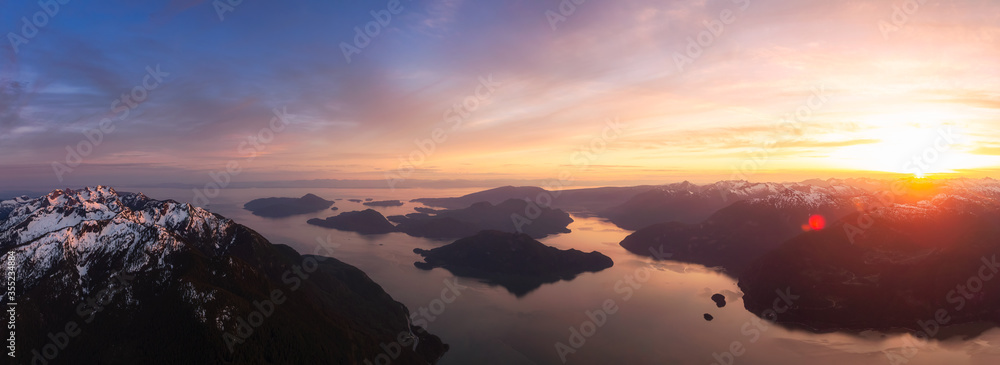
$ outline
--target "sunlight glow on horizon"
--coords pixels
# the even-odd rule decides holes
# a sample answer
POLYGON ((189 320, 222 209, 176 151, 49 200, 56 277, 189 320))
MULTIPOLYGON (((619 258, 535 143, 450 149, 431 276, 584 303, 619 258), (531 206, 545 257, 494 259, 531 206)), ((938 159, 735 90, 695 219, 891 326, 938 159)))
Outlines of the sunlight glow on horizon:
MULTIPOLYGON (((336 42, 353 36, 355 26, 371 20, 366 3, 312 2, 309 13, 286 14, 287 4, 271 3, 245 8, 222 27, 198 10, 180 12, 160 26, 148 28, 145 15, 160 13, 162 4, 141 4, 121 11, 137 15, 112 33, 101 20, 106 9, 96 5, 58 19, 20 53, 5 55, 16 62, 0 70, 0 104, 0 163, 6 187, 203 183, 233 160, 240 163, 240 182, 330 179, 380 181, 396 174, 407 180, 552 181, 568 174, 571 184, 629 184, 740 179, 798 181, 814 178, 876 176, 939 178, 949 176, 991 176, 1000 170, 1000 48, 999 3, 979 0, 929 4, 891 35, 881 34, 878 23, 893 15, 893 4, 875 1, 838 2, 756 1, 680 71, 673 61, 729 1, 660 1, 588 2, 555 31, 543 15, 549 6, 540 2, 434 2, 416 2, 351 63, 346 61, 336 42), (171 76, 63 180, 53 173, 52 164, 67 162, 67 148, 79 145, 117 97, 142 80, 140 70, 150 62, 159 62, 171 76), (293 121, 250 156, 242 144, 268 126, 274 108, 286 107, 293 121), (602 138, 608 118, 622 121, 622 136, 602 138), (782 122, 808 105, 809 112, 790 130, 782 122), (940 143, 941 130, 954 129, 954 142, 940 143), (439 128, 446 132, 435 145, 425 143, 439 128), (482 79, 495 80, 495 90, 484 92, 482 79)), ((9 18, 36 11, 34 3, 23 3, 9 18)))

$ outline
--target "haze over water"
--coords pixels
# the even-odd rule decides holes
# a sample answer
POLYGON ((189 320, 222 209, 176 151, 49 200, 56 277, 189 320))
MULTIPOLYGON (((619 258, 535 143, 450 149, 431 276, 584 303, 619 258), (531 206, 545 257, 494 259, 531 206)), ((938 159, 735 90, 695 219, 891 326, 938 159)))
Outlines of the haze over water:
MULTIPOLYGON (((539 241, 558 248, 601 252, 615 260, 614 267, 595 273, 583 273, 573 280, 544 285, 520 299, 499 286, 488 286, 473 279, 458 278, 460 284, 469 287, 427 327, 452 347, 440 364, 562 364, 554 345, 560 341, 569 345, 570 325, 578 329, 588 318, 585 312, 598 310, 606 300, 614 300, 619 309, 575 353, 567 356, 566 364, 717 364, 713 355, 727 352, 734 341, 740 341, 746 353, 736 358, 734 364, 763 364, 880 365, 891 364, 883 350, 899 352, 912 341, 912 335, 869 333, 859 336, 839 333, 819 334, 764 324, 766 330, 756 331, 760 319, 744 309, 735 280, 704 266, 638 257, 617 245, 630 232, 595 218, 573 216, 572 232, 543 238, 539 241), (650 278, 625 301, 625 285, 615 285, 646 267, 650 278), (710 298, 715 292, 725 294, 728 304, 718 309, 710 298), (702 317, 706 312, 715 317, 710 323, 702 317)), ((333 256, 364 271, 390 294, 413 311, 431 304, 454 276, 442 268, 424 272, 412 265, 421 258, 411 251, 415 248, 429 249, 451 243, 408 236, 401 233, 367 236, 305 224, 309 218, 324 218, 345 211, 371 208, 346 199, 398 199, 407 203, 400 207, 372 207, 387 216, 410 213, 421 204, 408 202, 412 198, 461 196, 478 189, 236 189, 226 189, 212 203, 211 210, 249 226, 276 244, 286 244, 301 252, 315 252, 317 237, 339 244, 333 256), (262 197, 282 196, 295 197, 313 193, 327 199, 344 198, 333 205, 340 209, 278 219, 258 217, 241 208, 245 202, 262 197)), ((1000 330, 993 329, 974 339, 924 343, 907 364, 992 364, 1000 359, 1000 330)), ((139 191, 158 199, 190 199, 190 189, 151 189, 121 188, 125 191, 139 191)))

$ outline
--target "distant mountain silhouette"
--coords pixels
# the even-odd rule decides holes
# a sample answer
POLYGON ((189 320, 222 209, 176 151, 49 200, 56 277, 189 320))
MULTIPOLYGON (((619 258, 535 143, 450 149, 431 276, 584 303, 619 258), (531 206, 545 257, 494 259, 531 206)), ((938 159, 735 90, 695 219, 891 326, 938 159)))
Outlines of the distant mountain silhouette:
POLYGON ((401 206, 405 204, 401 201, 397 200, 384 200, 382 201, 367 201, 362 204, 366 206, 385 207, 401 206))
MULTIPOLYGON (((778 322, 819 331, 907 330, 922 331, 936 338, 976 335, 990 326, 953 326, 957 324, 1000 324, 1000 292, 991 280, 1000 280, 1000 181, 988 179, 896 180, 850 179, 811 180, 800 183, 765 183, 723 182, 701 187, 673 185, 640 194, 621 207, 623 212, 633 209, 661 219, 672 214, 675 221, 658 223, 642 228, 625 238, 620 245, 637 254, 649 256, 668 255, 667 259, 723 267, 729 274, 738 277, 746 308, 758 315, 773 307, 779 291, 789 291, 795 298, 788 311, 778 316, 778 322), (696 224, 678 222, 686 205, 712 199, 700 196, 713 189, 735 201, 696 224), (828 224, 815 228, 808 224, 812 215, 823 216, 828 224), (938 315, 948 320, 932 324, 938 315)), ((643 224, 634 219, 624 224, 643 224)), ((632 218, 642 216, 632 211, 632 218)))
POLYGON ((601 211, 598 215, 607 219, 623 229, 636 230, 655 224, 670 222, 675 222, 692 224, 701 222, 720 209, 739 201, 755 198, 765 197, 787 189, 786 185, 775 183, 752 183, 744 181, 724 181, 702 186, 686 182, 663 186, 634 196, 623 204, 601 211))
POLYGON ((466 207, 476 203, 485 201, 495 205, 511 199, 528 199, 539 205, 548 205, 549 207, 584 215, 593 215, 599 212, 623 203, 637 194, 651 190, 654 186, 614 187, 586 188, 551 191, 539 187, 525 186, 518 187, 512 186, 505 186, 469 194, 461 197, 445 198, 423 198, 410 200, 422 203, 428 206, 455 209, 466 207))
MULTIPOLYGON (((585 216, 594 216, 613 207, 623 204, 630 199, 638 194, 653 190, 657 186, 642 185, 644 186, 620 187, 607 187, 572 189, 555 191, 551 192, 553 199, 552 207, 585 216)), ((545 202, 541 199, 538 199, 539 202, 545 202)))
POLYGON ((395 226, 391 223, 380 213, 372 209, 368 209, 363 211, 355 211, 343 212, 335 216, 329 217, 325 219, 314 218, 307 221, 309 224, 346 231, 357 232, 363 234, 383 234, 397 231, 395 226))
POLYGON ((403 216, 395 216, 391 219, 398 223, 397 230, 413 236, 440 239, 460 238, 484 230, 495 230, 507 232, 521 232, 535 238, 539 238, 553 234, 570 232, 567 226, 574 221, 568 214, 558 209, 534 207, 529 207, 528 202, 518 199, 510 199, 497 204, 485 202, 475 203, 466 208, 437 211, 433 213, 414 213, 403 216))
POLYGON ((561 280, 572 280, 582 272, 597 272, 613 266, 613 260, 597 251, 586 253, 576 250, 562 250, 542 244, 525 234, 511 233, 486 230, 444 246, 429 250, 415 249, 414 252, 424 257, 425 262, 414 263, 419 268, 429 270, 436 267, 443 267, 458 276, 477 278, 487 283, 502 286, 515 295, 520 297, 536 289, 544 283, 552 283, 561 280))
POLYGON ((300 198, 283 198, 277 197, 256 199, 249 202, 244 205, 244 209, 250 210, 253 214, 259 216, 276 218, 316 212, 324 210, 333 205, 333 201, 326 200, 313 194, 307 194, 300 198))
POLYGON ((405 216, 389 216, 388 220, 398 223, 397 230, 416 237, 422 237, 436 239, 453 239, 472 235, 482 230, 480 226, 474 223, 446 216, 442 217, 437 217, 415 214, 409 214, 405 216))
POLYGON ((636 230, 658 223, 675 222, 694 224, 701 222, 720 209, 738 201, 767 196, 793 185, 801 187, 807 184, 753 183, 742 181, 724 181, 713 184, 699 185, 688 182, 657 186, 611 187, 572 189, 551 192, 538 187, 521 187, 507 186, 478 192, 455 198, 424 198, 411 200, 430 206, 455 209, 483 201, 495 204, 511 199, 528 199, 540 205, 547 204, 551 207, 587 216, 598 216, 607 219, 623 229, 636 230))
POLYGON ((978 325, 972 333, 958 328, 939 326, 987 322, 1000 325, 1000 290, 995 290, 1000 279, 1000 201, 1000 185, 989 179, 977 181, 914 182, 913 192, 899 198, 900 203, 862 206, 866 212, 856 212, 830 225, 827 229, 800 234, 753 262, 741 273, 739 282, 747 309, 757 314, 772 307, 776 290, 788 290, 797 296, 791 309, 777 317, 778 322, 802 326, 820 331, 845 330, 851 331, 904 329, 923 332, 935 338, 976 335, 986 328, 978 325))
MULTIPOLYGON (((583 188, 551 191, 539 187, 523 186, 506 186, 473 193, 461 197, 443 198, 423 198, 410 200, 430 206, 457 209, 482 201, 498 204, 509 199, 528 199, 541 206, 546 204, 550 207, 585 216, 598 216, 606 219, 623 229, 636 230, 655 224, 674 222, 689 224, 697 224, 704 221, 717 211, 739 201, 767 197, 788 189, 797 190, 807 190, 813 187, 837 195, 842 191, 849 193, 858 190, 870 192, 889 191, 896 181, 859 178, 848 179, 808 180, 797 183, 750 182, 733 180, 701 185, 685 182, 653 186, 583 188)), ((925 197, 907 195, 898 199, 915 202, 925 197)), ((963 179, 957 179, 952 183, 958 183, 963 179)))
POLYGON ((467 207, 480 202, 487 202, 494 205, 512 199, 517 199, 532 198, 540 193, 545 193, 546 190, 538 187, 524 186, 520 187, 510 186, 505 186, 465 195, 461 197, 447 198, 421 198, 410 200, 413 202, 418 202, 433 207, 439 207, 449 209, 459 209, 467 207))
POLYGON ((856 211, 855 198, 867 199, 865 190, 850 188, 835 190, 795 185, 796 189, 781 187, 771 196, 738 201, 720 210, 701 223, 691 224, 672 222, 655 224, 641 229, 627 236, 620 244, 629 251, 643 256, 654 256, 661 252, 670 253, 669 259, 711 266, 720 266, 735 277, 756 258, 776 248, 785 241, 803 232, 803 226, 807 225, 811 216, 819 215, 833 221, 856 211))
POLYGON ((344 212, 338 215, 324 219, 310 219, 307 223, 334 229, 357 232, 364 234, 380 234, 392 232, 402 232, 412 236, 439 239, 453 239, 468 236, 483 230, 496 230, 508 232, 522 232, 538 239, 548 235, 569 232, 568 225, 573 221, 568 214, 560 210, 548 208, 528 211, 528 203, 522 200, 511 199, 496 205, 484 201, 466 208, 449 210, 435 210, 431 213, 416 213, 386 217, 372 209, 353 212, 344 212), (399 223, 395 227, 391 222, 399 223))
MULTIPOLYGON (((947 325, 987 321, 1000 325, 1000 315, 996 310, 1000 305, 1000 293, 995 282, 984 281, 978 277, 980 267, 987 268, 983 272, 1000 281, 1000 265, 995 265, 1000 249, 997 242, 1000 232, 994 223, 987 223, 972 214, 957 214, 946 221, 935 222, 932 229, 919 220, 897 221, 878 220, 852 245, 843 228, 843 222, 838 222, 832 229, 800 235, 767 254, 744 271, 739 282, 747 309, 758 314, 771 306, 776 288, 787 288, 800 298, 795 301, 794 309, 780 316, 777 321, 801 325, 820 331, 906 328, 915 331, 924 330, 918 321, 933 321, 939 309, 944 309, 949 319, 947 325), (972 292, 969 281, 977 281, 987 289, 972 292)), ((844 221, 854 221, 859 217, 852 215, 844 221)))

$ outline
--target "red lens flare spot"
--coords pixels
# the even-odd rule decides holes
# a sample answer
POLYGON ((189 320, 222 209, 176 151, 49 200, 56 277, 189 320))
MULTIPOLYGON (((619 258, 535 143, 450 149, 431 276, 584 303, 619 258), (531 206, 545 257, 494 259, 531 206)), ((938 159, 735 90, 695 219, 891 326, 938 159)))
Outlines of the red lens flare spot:
POLYGON ((809 227, 813 230, 820 230, 824 229, 826 225, 826 221, 824 217, 820 215, 812 215, 809 219, 809 227))

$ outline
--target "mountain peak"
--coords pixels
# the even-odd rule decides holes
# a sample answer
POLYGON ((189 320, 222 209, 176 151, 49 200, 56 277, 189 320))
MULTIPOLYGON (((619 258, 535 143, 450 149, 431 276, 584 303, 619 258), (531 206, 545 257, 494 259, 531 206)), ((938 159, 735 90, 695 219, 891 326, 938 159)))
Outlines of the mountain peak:
POLYGON ((141 194, 119 193, 109 186, 92 188, 55 190, 37 198, 7 200, 2 203, 9 211, 0 223, 0 252, 5 260, 12 254, 16 261, 26 263, 17 269, 26 289, 63 264, 73 264, 84 273, 91 264, 112 262, 133 272, 152 269, 164 263, 164 258, 174 252, 185 249, 196 249, 210 256, 223 251, 227 248, 218 246, 217 239, 226 235, 234 223, 200 208, 170 200, 163 201, 153 200, 141 194))
MULTIPOLYGON (((399 363, 432 364, 447 348, 438 338, 407 322, 410 312, 356 268, 332 258, 299 254, 287 246, 274 245, 252 230, 223 217, 185 203, 150 199, 143 194, 121 193, 102 186, 94 188, 56 190, 35 198, 17 198, 0 202, 0 262, 17 262, 15 275, 18 279, 19 331, 19 347, 41 349, 66 322, 66 315, 74 312, 80 316, 72 319, 92 335, 78 337, 60 358, 77 363, 95 363, 100 359, 116 358, 121 363, 139 363, 138 358, 161 358, 166 363, 203 364, 232 363, 257 363, 260 358, 285 359, 289 363, 359 363, 404 332, 419 337, 420 348, 399 354, 399 363), (272 336, 241 334, 241 318, 261 310, 260 303, 268 303, 276 318, 253 325, 254 329, 272 336), (310 273, 309 280, 292 285, 281 275, 302 269, 310 273), (147 350, 128 353, 102 345, 113 339, 127 348, 143 348, 147 350), (298 337, 355 340, 315 343, 291 340, 298 337), (244 343, 243 351, 233 351, 234 346, 244 343), (149 323, 155 323, 156 331, 149 331, 149 323), (316 265, 313 272, 308 267, 310 260, 316 265), (236 340, 225 340, 235 332, 236 340)), ((10 298, 5 295, 0 300, 5 309, 10 298)))
POLYGON ((75 204, 83 202, 101 202, 105 200, 116 199, 118 195, 114 189, 106 186, 99 185, 95 188, 87 187, 78 190, 70 189, 57 189, 45 195, 45 202, 49 205, 54 205, 75 204))

